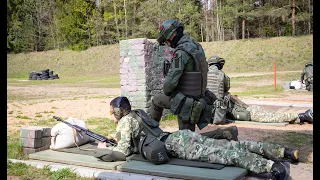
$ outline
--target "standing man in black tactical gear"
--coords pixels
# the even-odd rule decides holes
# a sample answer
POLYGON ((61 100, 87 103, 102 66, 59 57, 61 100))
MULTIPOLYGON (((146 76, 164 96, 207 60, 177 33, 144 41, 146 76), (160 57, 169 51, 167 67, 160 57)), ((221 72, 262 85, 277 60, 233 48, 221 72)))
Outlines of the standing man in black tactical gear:
MULTIPOLYGON (((170 68, 167 72, 163 87, 163 93, 155 95, 152 99, 150 114, 151 118, 159 122, 161 120, 163 109, 171 109, 172 113, 178 116, 179 130, 188 129, 195 132, 195 124, 197 124, 200 130, 210 123, 211 118, 212 104, 210 105, 205 101, 203 97, 206 90, 207 80, 208 64, 207 64, 204 51, 199 43, 192 39, 187 35, 183 33, 184 25, 180 22, 176 20, 167 20, 160 26, 157 40, 160 45, 166 44, 168 46, 174 49, 173 57, 171 63, 170 68)), ((234 126, 223 129, 218 128, 218 129, 205 133, 205 135, 214 138, 221 139, 221 138, 237 140, 238 133, 237 128, 234 126)))
POLYGON ((303 81, 305 81, 304 83, 306 86, 306 90, 311 91, 313 91, 313 64, 309 62, 310 63, 306 63, 305 67, 301 75, 301 83, 303 83, 303 81), (304 76, 306 76, 306 79, 304 80, 304 76))
MULTIPOLYGON (((153 97, 152 101, 150 114, 153 119, 160 121, 163 109, 171 109, 174 114, 178 115, 178 119, 179 129, 189 129, 195 132, 195 122, 191 123, 190 120, 190 116, 186 113, 180 113, 182 109, 186 110, 192 106, 196 109, 196 106, 206 89, 208 66, 206 60, 204 51, 199 43, 196 42, 187 35, 183 33, 184 29, 184 25, 180 22, 176 20, 167 20, 159 27, 159 35, 157 39, 160 45, 165 44, 170 47, 174 48, 174 52, 170 68, 166 76, 163 87, 164 94, 158 94, 153 97), (174 103, 176 106, 172 107, 174 103)), ((201 114, 201 109, 200 112, 194 112, 201 114)))

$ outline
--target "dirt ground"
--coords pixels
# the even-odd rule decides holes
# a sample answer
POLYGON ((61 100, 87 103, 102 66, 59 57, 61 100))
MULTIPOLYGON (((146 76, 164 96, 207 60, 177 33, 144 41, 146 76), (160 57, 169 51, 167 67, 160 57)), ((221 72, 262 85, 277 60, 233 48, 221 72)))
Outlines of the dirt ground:
MULTIPOLYGON (((21 127, 28 126, 28 119, 42 121, 54 115, 65 118, 72 117, 85 120, 94 117, 102 118, 109 117, 109 103, 113 97, 120 95, 121 91, 119 88, 112 89, 102 88, 76 87, 65 87, 61 85, 22 86, 13 86, 7 85, 7 93, 12 97, 16 97, 7 100, 7 133, 10 134, 19 131, 21 127)), ((244 124, 237 124, 239 132, 239 140, 246 140, 259 141, 269 136, 273 133, 292 131, 313 134, 313 124, 307 124, 301 125, 295 124, 291 124, 281 127, 260 125, 244 124)), ((278 94, 276 97, 269 96, 262 98, 257 98, 253 97, 247 98, 241 98, 244 102, 253 100, 258 101, 280 102, 290 102, 296 104, 313 104, 313 93, 292 94, 285 91, 280 98, 278 94)), ((291 165, 291 175, 292 179, 298 179, 305 180, 312 179, 313 173, 313 152, 311 152, 307 162, 296 165, 291 165)), ((281 112, 303 112, 309 108, 306 107, 298 107, 294 108, 282 107, 275 107, 269 106, 270 110, 281 112)), ((206 127, 203 131, 223 127, 232 126, 236 124, 232 124, 206 127)), ((164 129, 168 131, 174 131, 178 129, 173 127, 164 129)), ((256 179, 249 176, 245 179, 256 179)))

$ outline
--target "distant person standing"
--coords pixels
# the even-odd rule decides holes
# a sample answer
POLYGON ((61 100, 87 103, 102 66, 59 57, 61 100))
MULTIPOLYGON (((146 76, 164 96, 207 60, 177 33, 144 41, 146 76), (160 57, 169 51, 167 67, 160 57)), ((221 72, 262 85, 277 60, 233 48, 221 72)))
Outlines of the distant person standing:
POLYGON ((301 74, 301 83, 305 82, 304 83, 306 86, 306 90, 311 91, 313 91, 313 65, 310 61, 309 63, 306 63, 305 67, 302 73, 301 74), (303 78, 306 77, 306 79, 303 78))

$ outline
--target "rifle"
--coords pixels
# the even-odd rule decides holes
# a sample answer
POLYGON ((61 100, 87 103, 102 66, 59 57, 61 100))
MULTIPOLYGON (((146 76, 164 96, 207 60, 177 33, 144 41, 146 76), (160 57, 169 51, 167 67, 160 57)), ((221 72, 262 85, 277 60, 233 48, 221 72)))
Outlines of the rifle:
POLYGON ((54 116, 52 117, 58 121, 62 122, 66 124, 72 128, 79 132, 83 132, 87 135, 99 141, 108 143, 112 145, 112 146, 116 146, 117 144, 118 143, 113 140, 110 140, 107 138, 101 135, 95 133, 87 129, 81 127, 77 125, 74 125, 70 123, 59 118, 59 117, 54 116))

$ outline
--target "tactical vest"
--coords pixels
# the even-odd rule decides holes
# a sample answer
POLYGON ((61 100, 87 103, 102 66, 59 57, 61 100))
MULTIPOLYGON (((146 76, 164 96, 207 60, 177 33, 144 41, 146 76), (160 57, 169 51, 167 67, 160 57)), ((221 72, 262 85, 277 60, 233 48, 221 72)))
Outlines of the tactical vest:
POLYGON ((178 50, 182 50, 192 56, 194 60, 195 64, 195 71, 197 72, 183 72, 179 80, 176 90, 187 96, 199 96, 202 94, 206 91, 207 81, 208 65, 206 61, 205 57, 203 53, 204 52, 200 44, 191 39, 189 39, 186 43, 180 44, 176 48, 174 53, 178 50), (195 46, 191 45, 194 44, 195 46))
POLYGON ((215 72, 210 71, 208 72, 208 76, 207 89, 208 89, 215 95, 216 99, 222 99, 224 96, 224 73, 221 71, 219 70, 215 72))

